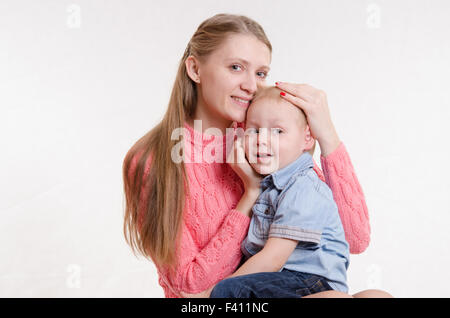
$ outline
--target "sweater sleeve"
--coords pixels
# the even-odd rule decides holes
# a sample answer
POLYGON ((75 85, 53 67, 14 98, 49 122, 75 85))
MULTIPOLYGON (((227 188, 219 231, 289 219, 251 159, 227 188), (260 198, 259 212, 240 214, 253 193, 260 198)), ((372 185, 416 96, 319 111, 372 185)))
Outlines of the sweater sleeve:
POLYGON ((337 205, 345 233, 346 239, 350 247, 350 253, 355 254, 361 253, 368 247, 370 240, 370 227, 368 211, 363 192, 356 175, 349 156, 343 143, 341 142, 337 149, 325 157, 321 156, 322 173, 315 163, 314 169, 318 174, 321 179, 325 181, 332 191, 334 199, 337 205))
POLYGON ((165 281, 171 285, 173 292, 179 295, 179 292, 193 294, 202 292, 234 272, 240 261, 242 256, 240 246, 242 242, 247 234, 250 218, 237 210, 232 209, 224 220, 221 226, 205 247, 200 249, 194 241, 189 228, 184 225, 182 230, 181 237, 177 251, 176 256, 178 262, 175 270, 171 272, 167 270, 161 269, 161 274, 165 276, 165 281))
MULTIPOLYGON (((169 297, 180 297, 180 292, 192 294, 202 292, 226 277, 233 273, 241 260, 242 255, 240 246, 247 234, 251 217, 247 216, 235 209, 231 209, 224 219, 221 225, 215 234, 203 248, 199 248, 191 235, 191 231, 204 231, 204 228, 199 228, 191 229, 186 224, 186 218, 191 217, 188 215, 183 217, 183 222, 181 230, 179 243, 175 252, 176 264, 175 269, 171 269, 167 266, 157 266, 160 284, 163 285, 164 289, 170 291, 169 297)), ((149 191, 148 185, 144 180, 144 190, 140 198, 139 219, 139 228, 142 223, 142 218, 146 207, 148 203, 143 194, 149 191)), ((140 155, 136 155, 132 162, 130 169, 130 176, 135 173, 136 166, 140 155)), ((145 181, 151 167, 151 158, 150 156, 145 165, 144 179, 145 181)))

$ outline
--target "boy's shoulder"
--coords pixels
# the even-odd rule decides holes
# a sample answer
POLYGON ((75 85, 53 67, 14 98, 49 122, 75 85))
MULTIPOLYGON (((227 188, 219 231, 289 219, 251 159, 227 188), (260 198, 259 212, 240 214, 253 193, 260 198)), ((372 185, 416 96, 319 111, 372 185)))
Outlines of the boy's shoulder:
POLYGON ((321 180, 313 168, 309 168, 302 171, 298 173, 293 175, 286 186, 280 194, 280 200, 286 196, 301 196, 305 200, 305 196, 309 196, 313 198, 320 199, 328 201, 335 203, 333 197, 332 192, 328 185, 321 180))

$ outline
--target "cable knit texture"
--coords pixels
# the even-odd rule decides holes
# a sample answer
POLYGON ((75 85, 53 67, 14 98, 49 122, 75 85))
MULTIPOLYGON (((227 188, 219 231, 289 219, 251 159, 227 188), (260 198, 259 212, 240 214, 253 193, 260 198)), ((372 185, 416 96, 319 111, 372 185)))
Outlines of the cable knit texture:
MULTIPOLYGON (((191 293, 198 293, 209 288, 235 271, 241 259, 240 245, 247 234, 250 218, 235 209, 244 191, 242 181, 226 162, 226 150, 230 148, 236 128, 243 126, 234 124, 234 129, 226 136, 203 135, 185 123, 184 145, 185 155, 192 163, 185 163, 189 186, 189 192, 186 196, 186 201, 183 213, 183 224, 180 241, 176 251, 177 264, 175 272, 169 271, 168 268, 158 267, 159 283, 163 287, 166 297, 180 297, 180 292, 191 293), (216 156, 218 151, 222 151, 223 162, 194 162, 195 155, 210 153, 216 156)), ((365 250, 369 243, 370 235, 369 218, 363 193, 344 145, 341 143, 337 149, 325 158, 321 156, 322 172, 316 163, 314 169, 322 180, 326 182, 331 189, 338 208, 351 253, 360 253, 365 250)), ((151 161, 147 161, 146 173, 148 173, 151 161)))

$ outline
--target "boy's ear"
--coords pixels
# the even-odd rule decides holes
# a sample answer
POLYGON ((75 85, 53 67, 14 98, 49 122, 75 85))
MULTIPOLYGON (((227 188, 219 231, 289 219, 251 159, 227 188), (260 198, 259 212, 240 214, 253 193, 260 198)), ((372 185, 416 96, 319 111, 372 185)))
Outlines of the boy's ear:
POLYGON ((200 82, 199 62, 198 61, 195 57, 191 55, 185 60, 186 71, 191 80, 199 84, 200 82))
POLYGON ((315 140, 312 135, 310 130, 309 125, 306 125, 305 132, 305 150, 309 151, 311 155, 313 155, 315 147, 315 140))

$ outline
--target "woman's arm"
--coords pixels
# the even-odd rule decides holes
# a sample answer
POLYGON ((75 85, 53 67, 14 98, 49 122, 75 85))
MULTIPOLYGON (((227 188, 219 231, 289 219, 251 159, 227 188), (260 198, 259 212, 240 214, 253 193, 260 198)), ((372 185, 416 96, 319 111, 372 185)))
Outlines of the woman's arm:
POLYGON ((338 209, 345 233, 346 239, 350 246, 350 252, 354 254, 362 253, 368 246, 370 241, 370 227, 368 211, 363 192, 355 172, 349 156, 343 143, 341 143, 335 151, 327 156, 321 156, 321 162, 326 182, 332 191, 334 199, 338 207, 338 209))
POLYGON ((250 218, 234 208, 229 212, 222 225, 211 239, 206 246, 200 248, 193 238, 190 228, 183 226, 178 248, 176 254, 177 265, 175 271, 168 268, 158 268, 160 274, 175 292, 180 296, 184 293, 196 294, 207 289, 225 277, 233 272, 240 262, 242 255, 240 249, 241 243, 247 234, 250 218))
POLYGON ((344 229, 346 238, 350 246, 350 252, 354 254, 362 253, 368 246, 370 239, 370 228, 368 212, 363 192, 355 173, 349 156, 342 142, 340 141, 330 116, 326 94, 324 92, 306 84, 295 84, 278 82, 277 86, 281 91, 279 95, 304 111, 313 136, 318 140, 321 150, 321 162, 324 173, 323 177, 320 170, 316 165, 314 168, 321 179, 325 178, 325 181, 331 189, 336 202, 344 229))
MULTIPOLYGON (((242 255, 240 248, 241 243, 247 234, 250 219, 251 209, 259 194, 260 189, 249 185, 259 185, 259 176, 247 176, 245 192, 235 208, 229 211, 217 232, 212 236, 207 245, 200 248, 190 231, 207 231, 207 224, 198 224, 187 215, 185 216, 176 253, 176 265, 174 269, 167 266, 157 266, 161 283, 171 290, 173 296, 181 296, 185 293, 195 294, 207 289, 234 271, 240 262, 242 255), (186 227, 186 220, 191 225, 186 227)), ((246 176, 248 163, 229 164, 235 171, 239 169, 239 176, 242 178, 246 176)), ((141 198, 139 215, 143 214, 147 205, 145 196, 141 198)), ((151 159, 146 164, 144 177, 145 181, 150 169, 151 159)), ((130 171, 134 172, 138 159, 138 155, 132 162, 130 171)), ((150 191, 146 187, 145 192, 150 191)))
POLYGON ((345 233, 346 239, 350 246, 350 253, 355 254, 362 253, 368 246, 370 242, 370 227, 368 211, 363 192, 355 173, 352 163, 343 143, 342 142, 334 152, 325 157, 321 155, 321 163, 323 172, 314 161, 314 170, 322 181, 326 182, 332 191, 334 199, 338 207, 338 209, 345 233))

